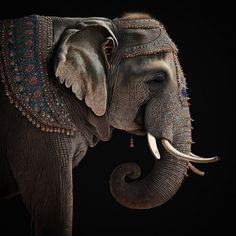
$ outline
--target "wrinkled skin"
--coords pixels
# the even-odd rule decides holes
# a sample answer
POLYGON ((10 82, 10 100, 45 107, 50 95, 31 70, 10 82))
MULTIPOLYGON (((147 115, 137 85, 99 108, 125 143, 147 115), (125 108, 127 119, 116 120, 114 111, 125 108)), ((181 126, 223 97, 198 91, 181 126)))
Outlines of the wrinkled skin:
MULTIPOLYGON (((176 74, 174 62, 172 53, 155 55, 148 58, 144 57, 135 58, 120 65, 119 72, 119 89, 117 93, 120 96, 114 96, 114 103, 119 110, 118 114, 111 108, 112 125, 117 128, 126 130, 137 134, 144 129, 154 135, 157 139, 166 138, 172 141, 172 144, 179 150, 186 153, 190 152, 191 134, 191 128, 189 111, 189 107, 183 107, 180 103, 177 90, 178 86, 176 79, 176 74), (135 100, 129 99, 135 96, 135 100), (124 95, 129 93, 129 97, 124 95), (127 106, 122 105, 127 104, 127 106)), ((174 195, 172 194, 176 192, 188 168, 188 163, 177 159, 170 156, 160 145, 161 155, 161 160, 157 160, 152 171, 147 177, 140 181, 128 184, 124 180, 125 175, 137 178, 140 174, 140 170, 138 166, 132 163, 121 165, 113 172, 111 179, 111 188, 114 196, 127 207, 142 209, 151 208, 162 204, 174 195)))
MULTIPOLYGON (((159 140, 165 138, 169 140, 175 148, 184 153, 189 153, 191 149, 191 129, 189 108, 181 104, 179 97, 175 63, 172 52, 165 52, 147 56, 140 56, 119 60, 116 53, 120 48, 110 52, 113 57, 111 61, 106 53, 100 53, 101 45, 106 41, 111 32, 95 27, 91 27, 69 38, 66 46, 68 53, 74 54, 74 49, 87 55, 87 64, 91 71, 87 72, 85 68, 77 67, 77 73, 84 69, 84 81, 98 76, 106 78, 105 82, 101 80, 98 86, 90 93, 82 88, 77 96, 62 84, 55 83, 61 96, 65 98, 67 110, 79 129, 73 137, 55 133, 45 133, 33 126, 9 103, 1 84, 0 93, 0 126, 0 198, 7 198, 16 194, 20 193, 24 203, 33 218, 35 235, 39 236, 56 235, 70 236, 72 232, 72 210, 73 206, 72 191, 72 170, 81 160, 85 156, 88 146, 93 146, 100 140, 109 140, 113 129, 117 128, 133 134, 144 135, 149 132, 159 140), (84 48, 95 49, 91 55, 84 48), (104 83, 107 88, 103 88, 104 83)), ((111 191, 116 200, 129 208, 142 209, 152 208, 161 205, 171 198, 179 188, 188 169, 188 162, 179 160, 167 153, 162 146, 158 143, 161 159, 156 161, 151 172, 143 179, 126 183, 125 176, 135 179, 140 176, 140 169, 136 164, 130 163, 118 166, 112 174, 110 182, 111 191)), ((68 37, 67 28, 74 28, 79 19, 64 19, 54 18, 54 35, 55 51, 51 59, 56 76, 60 77, 71 78, 71 83, 79 79, 66 67, 70 66, 62 63, 60 58, 66 57, 64 38, 68 37)), ((74 60, 73 65, 80 64, 81 59, 76 60, 72 57, 66 61, 74 60)), ((113 39, 112 46, 116 44, 113 39)))

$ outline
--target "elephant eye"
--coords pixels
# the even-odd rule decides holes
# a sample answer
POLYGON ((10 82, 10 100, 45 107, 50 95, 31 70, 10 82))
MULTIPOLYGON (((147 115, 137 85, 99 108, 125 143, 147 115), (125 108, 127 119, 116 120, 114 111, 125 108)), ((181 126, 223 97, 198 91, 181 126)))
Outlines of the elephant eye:
POLYGON ((167 80, 168 80, 168 76, 167 72, 163 71, 159 71, 153 74, 149 77, 150 79, 146 82, 150 91, 154 93, 155 93, 161 89, 165 85, 167 80))
POLYGON ((159 72, 156 74, 154 76, 153 82, 158 83, 162 83, 166 80, 166 76, 167 77, 165 72, 161 71, 163 72, 159 72))

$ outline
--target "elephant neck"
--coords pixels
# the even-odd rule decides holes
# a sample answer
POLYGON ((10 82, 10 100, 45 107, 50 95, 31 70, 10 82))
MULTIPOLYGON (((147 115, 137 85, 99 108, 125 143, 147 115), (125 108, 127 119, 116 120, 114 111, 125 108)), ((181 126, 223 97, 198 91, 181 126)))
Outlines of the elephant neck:
POLYGON ((81 134, 86 140, 89 146, 92 147, 96 145, 100 141, 106 141, 110 140, 112 133, 113 129, 110 125, 108 112, 100 117, 95 115, 91 109, 87 107, 84 101, 79 100, 71 90, 71 89, 61 85, 59 82, 55 81, 54 85, 57 89, 58 96, 62 98, 64 106, 68 114, 69 120, 75 124, 77 131, 81 133, 81 134))

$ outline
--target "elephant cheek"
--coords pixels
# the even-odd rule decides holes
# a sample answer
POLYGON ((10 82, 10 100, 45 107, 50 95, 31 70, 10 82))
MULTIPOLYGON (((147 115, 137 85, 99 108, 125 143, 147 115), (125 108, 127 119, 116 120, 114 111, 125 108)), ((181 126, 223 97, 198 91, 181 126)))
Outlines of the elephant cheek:
POLYGON ((154 136, 159 139, 165 138, 172 142, 174 137, 180 130, 187 127, 191 127, 191 120, 189 111, 189 107, 183 107, 179 99, 178 94, 173 90, 166 92, 166 97, 156 98, 152 99, 146 106, 145 113, 145 126, 146 130, 150 132, 154 136))
POLYGON ((171 141, 172 143, 173 135, 174 113, 167 113, 163 110, 159 110, 157 106, 152 103, 146 106, 145 115, 145 127, 147 131, 148 131, 154 136, 158 139, 165 138, 171 141))

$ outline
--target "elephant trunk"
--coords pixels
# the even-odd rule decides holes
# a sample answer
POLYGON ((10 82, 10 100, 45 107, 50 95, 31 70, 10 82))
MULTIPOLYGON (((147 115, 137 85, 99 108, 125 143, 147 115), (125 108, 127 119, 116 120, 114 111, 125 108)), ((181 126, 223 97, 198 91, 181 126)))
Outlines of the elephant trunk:
MULTIPOLYGON (((121 204, 129 208, 136 209, 147 209, 156 207, 161 205, 173 197, 181 185, 184 178, 187 174, 187 171, 189 166, 189 162, 184 160, 180 160, 173 156, 168 152, 165 149, 159 142, 158 147, 160 151, 161 160, 156 160, 152 170, 147 176, 140 180, 126 182, 126 178, 135 179, 139 178, 141 173, 140 167, 134 163, 127 163, 119 165, 112 173, 110 181, 110 185, 111 191, 115 199, 121 204)), ((184 142, 178 143, 173 139, 172 145, 180 151, 184 153, 190 153, 191 146, 189 142, 183 143, 184 142)))

